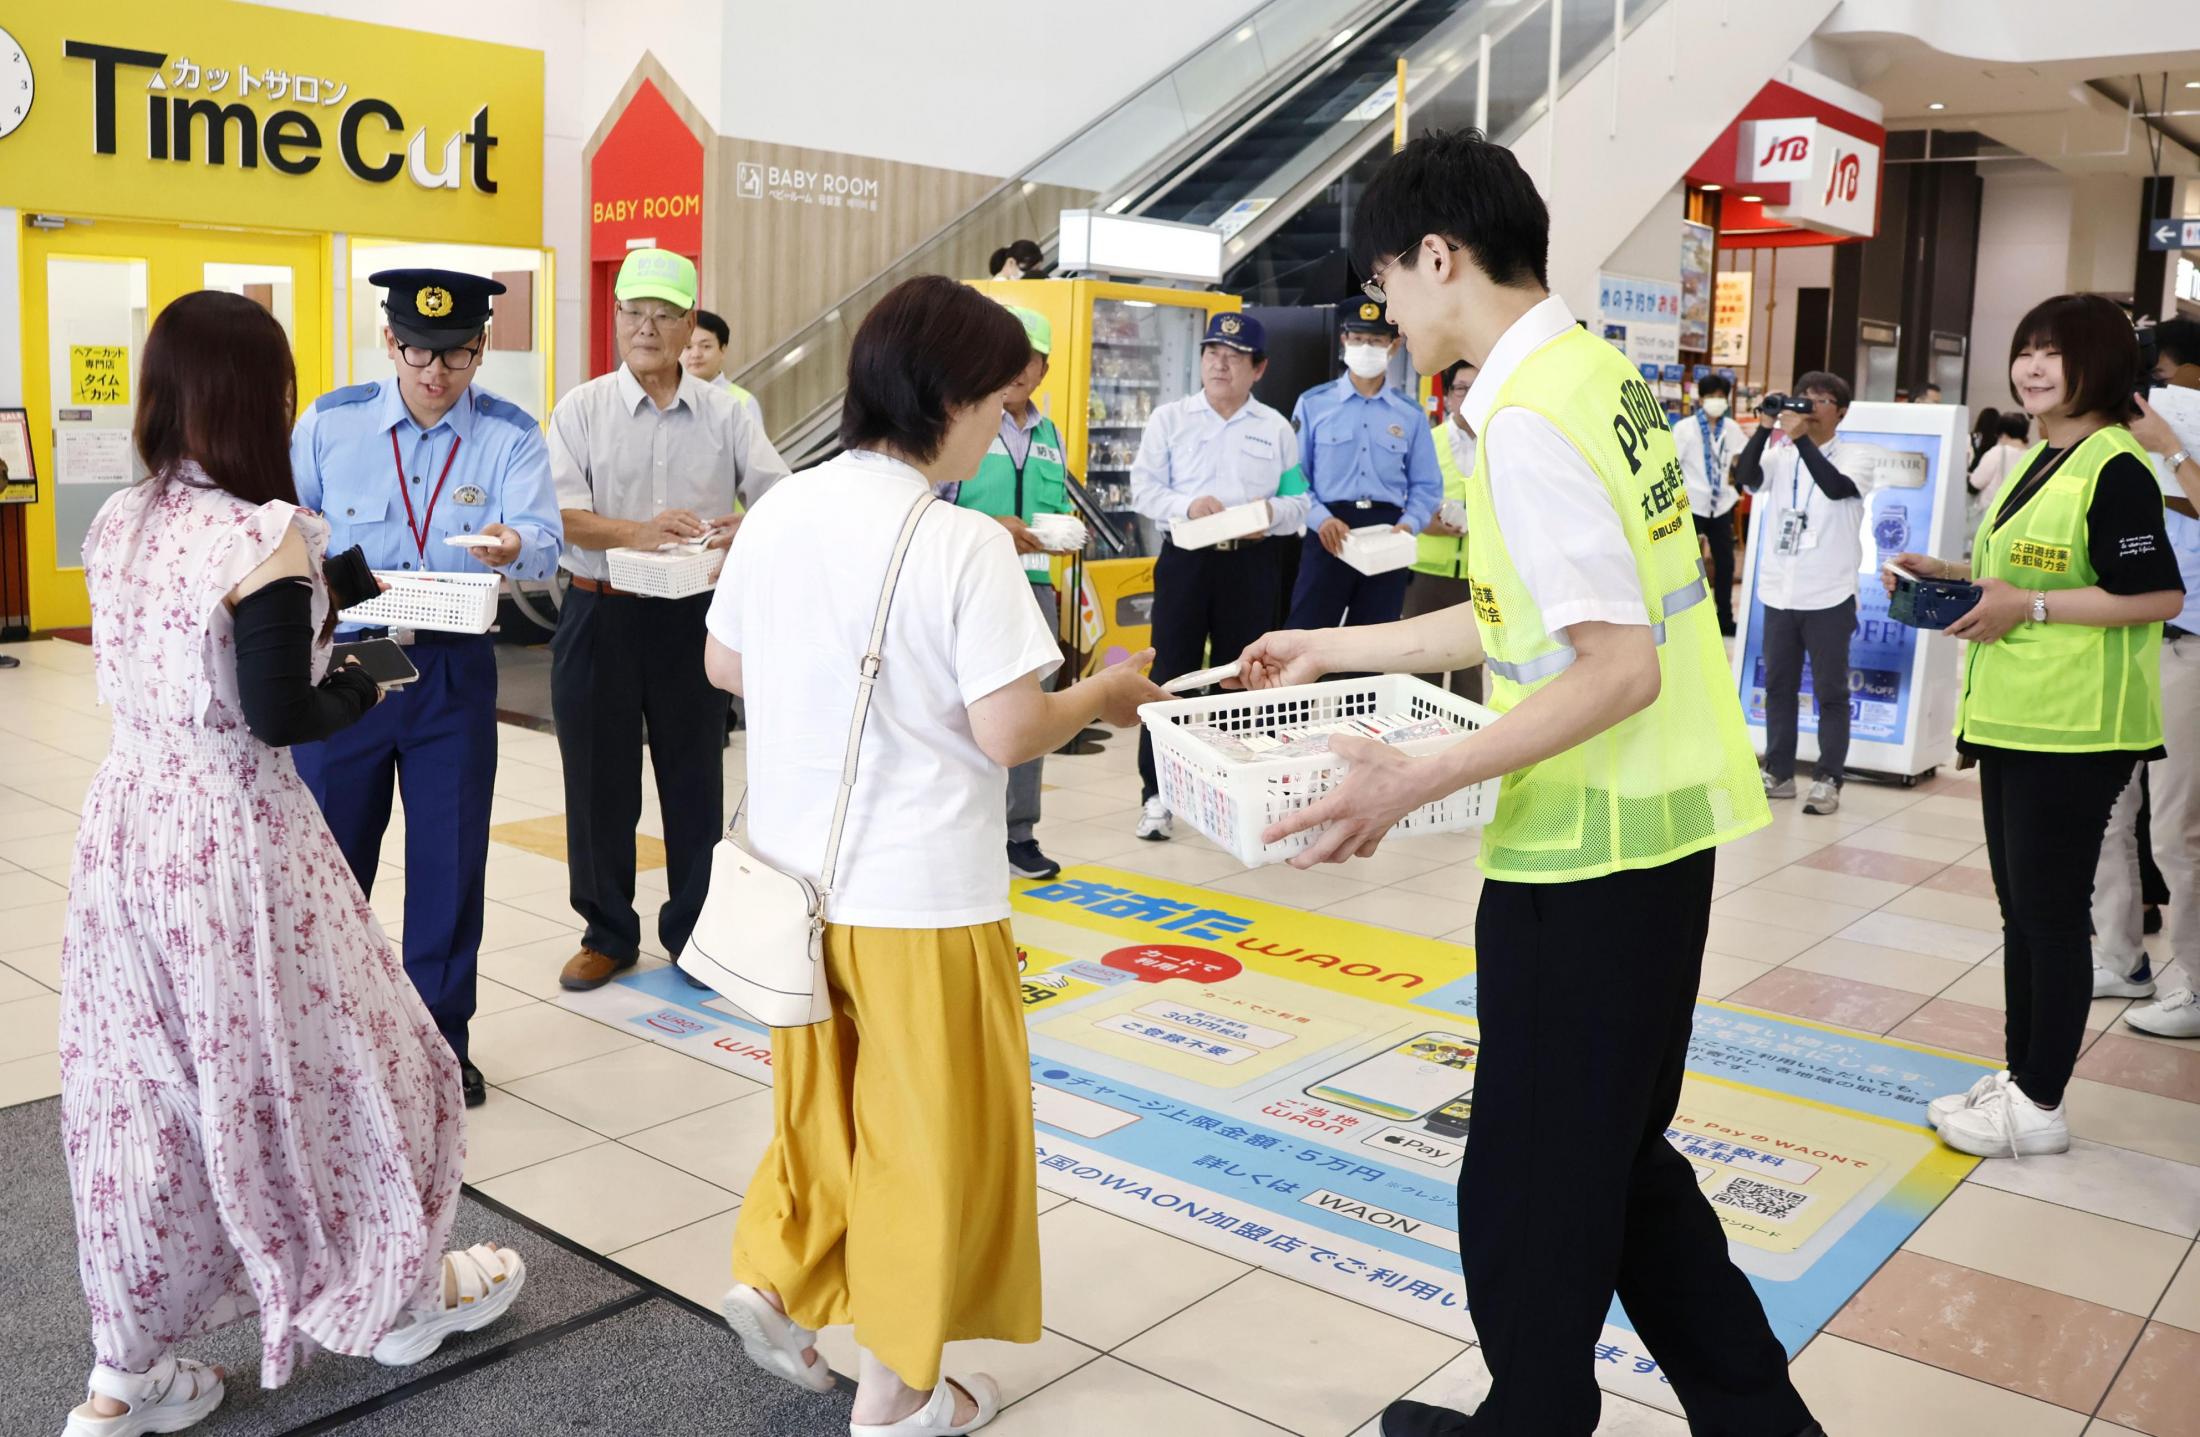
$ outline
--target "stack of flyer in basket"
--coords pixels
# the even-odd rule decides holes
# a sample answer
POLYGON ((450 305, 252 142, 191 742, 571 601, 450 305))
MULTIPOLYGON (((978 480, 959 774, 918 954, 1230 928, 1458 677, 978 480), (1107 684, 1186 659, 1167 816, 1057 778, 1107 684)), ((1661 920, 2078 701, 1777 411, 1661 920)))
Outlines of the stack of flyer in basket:
POLYGON ((1207 724, 1193 723, 1182 725, 1182 733, 1197 738, 1219 756, 1239 763, 1329 755, 1332 735, 1360 736, 1394 746, 1463 736, 1471 730, 1436 717, 1416 718, 1406 715, 1365 716, 1279 728, 1269 733, 1228 732, 1207 724))

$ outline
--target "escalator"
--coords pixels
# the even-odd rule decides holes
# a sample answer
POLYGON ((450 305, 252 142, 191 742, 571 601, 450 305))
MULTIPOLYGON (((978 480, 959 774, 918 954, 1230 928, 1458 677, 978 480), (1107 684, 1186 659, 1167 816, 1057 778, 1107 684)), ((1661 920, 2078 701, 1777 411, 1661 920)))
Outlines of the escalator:
POLYGON ((1516 139, 1616 42, 1663 1, 1505 0, 1273 0, 1016 177, 738 375, 773 420, 773 441, 797 468, 833 453, 848 344, 863 315, 890 287, 917 273, 977 276, 992 248, 1012 237, 1033 236, 1051 256, 1061 209, 1084 208, 1223 228, 1228 271, 1222 287, 1257 305, 1332 302, 1349 284, 1344 254, 1351 207, 1390 146, 1398 61, 1405 59, 1408 108, 1414 127, 1477 125, 1502 144, 1516 139))

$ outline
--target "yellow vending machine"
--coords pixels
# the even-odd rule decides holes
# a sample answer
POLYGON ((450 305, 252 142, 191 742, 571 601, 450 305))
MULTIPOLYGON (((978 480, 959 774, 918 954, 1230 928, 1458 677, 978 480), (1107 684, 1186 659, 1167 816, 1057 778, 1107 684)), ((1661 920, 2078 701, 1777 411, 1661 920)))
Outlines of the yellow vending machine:
MULTIPOLYGON (((1047 317, 1054 333, 1050 372, 1034 399, 1061 430, 1071 473, 1085 486, 1096 506, 1133 543, 1130 556, 1087 559, 1074 612, 1076 631, 1064 634, 1082 656, 1088 674, 1149 644, 1153 561, 1162 536, 1131 509, 1130 472, 1147 419, 1156 408, 1199 390, 1199 347, 1211 315, 1241 309, 1238 295, 1087 279, 974 281, 980 291, 1047 317)), ((1056 574, 1057 587, 1068 587, 1066 564, 1056 574)))

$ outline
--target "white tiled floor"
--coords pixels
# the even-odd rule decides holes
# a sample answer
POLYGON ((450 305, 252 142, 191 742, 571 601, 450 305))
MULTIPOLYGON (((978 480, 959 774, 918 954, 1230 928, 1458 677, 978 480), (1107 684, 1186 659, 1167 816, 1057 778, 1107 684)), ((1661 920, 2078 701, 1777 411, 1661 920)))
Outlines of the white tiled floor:
MULTIPOLYGON (((1488 1381, 1477 1352, 1447 1338, 1089 1207, 1041 1194, 1046 1339, 1025 1349, 978 1343, 950 1352, 949 1370, 991 1370, 1015 1401, 993 1429, 1010 1437, 1193 1433, 1369 1437, 1381 1406, 1401 1393, 1471 1408, 1488 1381)), ((725 1285, 734 1216, 773 1126, 769 1091, 555 1005, 558 971, 575 944, 562 862, 493 844, 474 1056, 499 1090, 470 1120, 468 1178, 487 1194, 697 1301, 713 1305, 725 1285)), ((1853 783, 1836 821, 1784 809, 1773 827, 1724 849, 1702 991, 1764 1005, 1861 1002, 1882 1013, 1949 1000, 1999 1009, 1998 924, 1991 900, 1805 864, 1832 844, 1939 864, 1983 865, 1975 800, 1853 783)), ((1971 1277, 2200 1331, 2200 1090, 2181 1066, 2158 1092, 2081 1077, 2070 1094, 2078 1147, 2068 1158, 1985 1165, 1909 1243, 1910 1253, 1971 1277)), ((17 646, 25 668, 0 674, 0 1105, 58 1092, 54 1015, 75 807, 104 747, 105 718, 92 702, 88 651, 64 644, 17 646)), ((1471 836, 1392 843, 1377 860, 1312 874, 1244 870, 1195 834, 1158 846, 1133 839, 1132 745, 1117 740, 1101 755, 1050 761, 1042 841, 1061 860, 1101 862, 1371 924, 1468 942, 1480 883, 1471 836)), ((1807 1397, 1837 1437, 2073 1437, 2127 1430, 1917 1356, 1830 1334, 1815 1339, 1793 1369, 1807 1397)), ((496 787, 499 821, 557 813, 563 801, 554 740, 506 726, 496 787)), ((1608 1398, 1602 1433, 1679 1437, 1679 1418, 1608 1398)), ((405 890, 401 816, 385 846, 375 906, 395 926, 405 890)), ((2122 1003, 2100 1003, 2088 1042, 2119 1032, 2122 1003)), ((851 1362, 848 1334, 832 1331, 820 1343, 837 1366, 851 1362)), ((643 894, 663 894, 661 870, 638 875, 643 894)), ((728 750, 729 787, 738 785, 744 751, 728 750)), ((2200 1433, 2199 1416, 2154 1437, 2200 1433)), ((661 832, 651 794, 641 828, 661 832)))

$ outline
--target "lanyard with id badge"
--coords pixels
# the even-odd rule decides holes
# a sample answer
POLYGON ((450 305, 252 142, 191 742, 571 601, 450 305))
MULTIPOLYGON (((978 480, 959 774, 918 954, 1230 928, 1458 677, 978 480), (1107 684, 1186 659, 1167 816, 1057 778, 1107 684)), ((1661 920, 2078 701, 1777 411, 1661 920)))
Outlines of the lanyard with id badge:
POLYGON ((1791 474, 1791 506, 1779 515, 1779 525, 1775 538, 1775 554, 1782 557, 1794 557, 1816 546, 1820 536, 1813 528, 1809 511, 1810 498, 1817 490, 1814 482, 1805 488, 1802 459, 1798 451, 1791 474))

